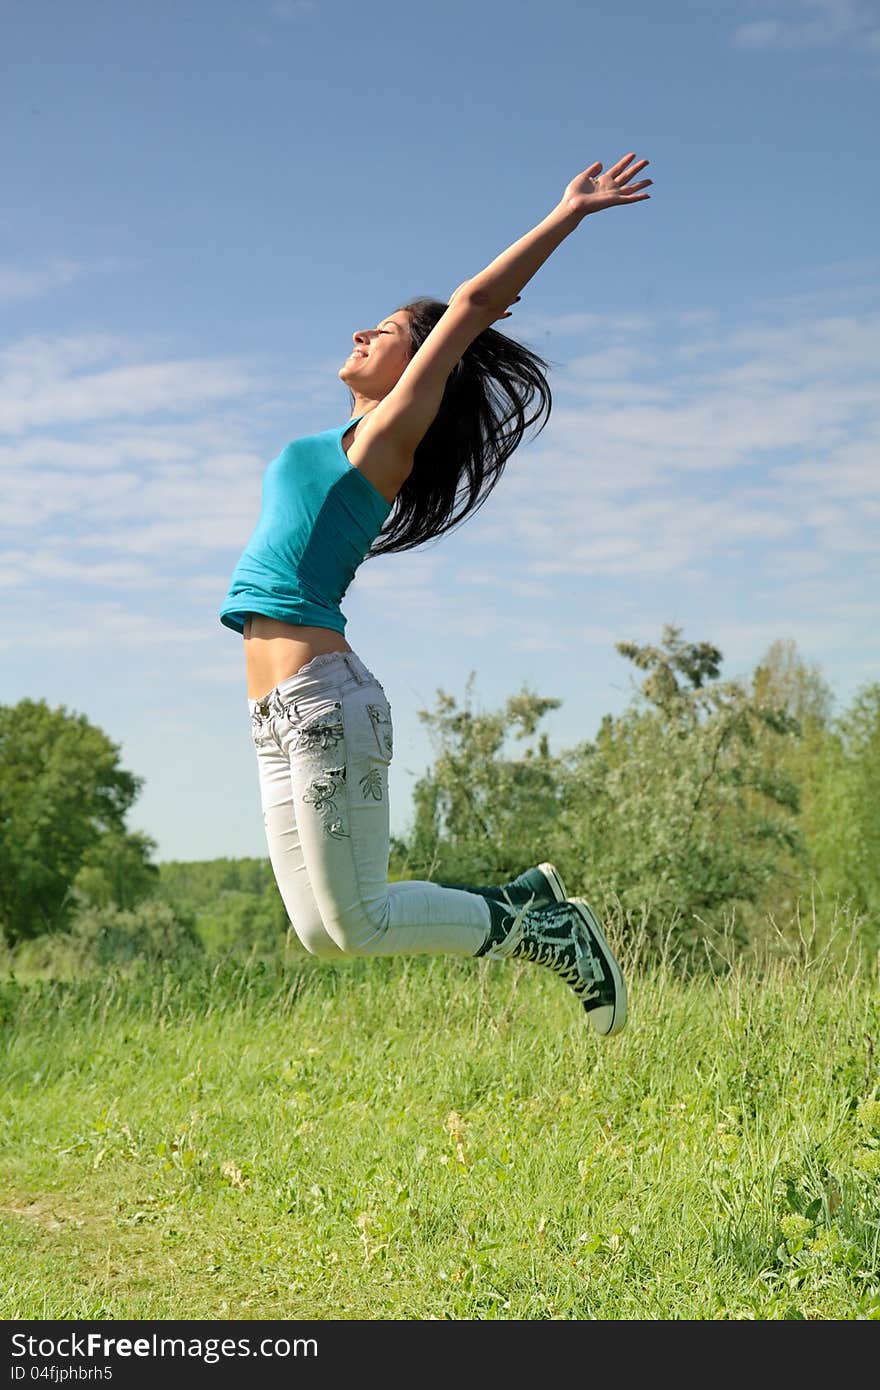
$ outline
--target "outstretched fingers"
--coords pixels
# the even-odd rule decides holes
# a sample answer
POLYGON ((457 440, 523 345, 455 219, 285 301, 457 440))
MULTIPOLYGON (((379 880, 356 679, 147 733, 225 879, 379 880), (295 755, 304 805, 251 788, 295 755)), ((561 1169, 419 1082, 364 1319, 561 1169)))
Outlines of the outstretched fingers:
POLYGON ((620 190, 622 197, 630 197, 639 193, 640 196, 650 196, 638 192, 652 185, 652 180, 648 179, 635 184, 628 188, 620 190))
MULTIPOLYGON (((617 178, 621 176, 628 163, 635 158, 635 153, 631 152, 621 158, 607 171, 612 177, 617 178)), ((645 160, 631 170, 627 171, 627 177, 630 177, 649 161, 645 160)))
POLYGON ((640 191, 652 185, 652 179, 646 179, 630 185, 630 181, 648 165, 649 161, 645 159, 638 161, 628 169, 627 165, 635 157, 633 152, 619 160, 608 172, 618 192, 619 200, 624 202, 639 201, 650 197, 650 195, 640 191))
POLYGON ((633 182, 649 163, 648 159, 636 159, 635 152, 629 152, 603 172, 602 160, 596 160, 567 185, 564 196, 568 204, 584 214, 620 203, 636 202, 648 199, 651 195, 646 191, 652 184, 652 179, 643 179, 633 182))
POLYGON ((620 173, 615 173, 616 166, 609 172, 617 185, 625 185, 648 165, 649 161, 643 158, 630 168, 625 168, 620 173))

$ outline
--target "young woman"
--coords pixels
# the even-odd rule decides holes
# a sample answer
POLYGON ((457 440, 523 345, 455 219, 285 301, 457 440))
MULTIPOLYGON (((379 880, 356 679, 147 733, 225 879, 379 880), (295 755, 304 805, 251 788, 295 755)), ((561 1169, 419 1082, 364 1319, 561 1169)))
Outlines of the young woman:
POLYGON ((532 866, 505 885, 475 887, 423 881, 389 882, 388 770, 393 751, 391 709, 382 685, 346 642, 340 603, 360 563, 369 556, 402 551, 443 533, 483 504, 530 423, 550 417, 551 399, 542 359, 490 327, 508 316, 522 289, 561 242, 591 213, 647 199, 650 179, 631 181, 649 163, 630 153, 605 172, 597 160, 568 184, 559 203, 544 220, 454 293, 448 305, 432 299, 412 300, 370 329, 353 333, 354 349, 339 372, 357 412, 344 424, 289 443, 265 470, 260 520, 236 568, 220 614, 221 622, 244 636, 251 727, 258 760, 263 817, 274 876, 295 932, 308 951, 321 957, 439 953, 528 959, 549 966, 572 987, 596 1032, 606 1036, 620 1032, 626 1019, 626 987, 594 913, 582 898, 569 899, 553 865, 532 866), (526 407, 536 396, 540 406, 527 418, 526 407))

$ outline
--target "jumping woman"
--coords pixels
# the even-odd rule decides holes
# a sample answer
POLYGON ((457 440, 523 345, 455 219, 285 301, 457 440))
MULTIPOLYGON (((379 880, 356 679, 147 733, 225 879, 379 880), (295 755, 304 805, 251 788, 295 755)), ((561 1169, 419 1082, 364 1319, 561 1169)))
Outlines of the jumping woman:
POLYGON ((568 898, 559 874, 549 862, 529 868, 504 885, 471 887, 427 881, 388 882, 389 836, 388 773, 393 751, 391 709, 382 686, 345 639, 341 601, 364 558, 410 549, 447 531, 485 501, 529 425, 551 412, 544 360, 490 326, 509 317, 521 291, 555 249, 593 212, 646 199, 651 179, 631 182, 649 162, 630 153, 605 172, 597 160, 570 182, 550 215, 454 293, 448 304, 425 297, 408 302, 372 328, 353 333, 354 349, 337 374, 350 391, 352 415, 346 423, 289 443, 264 471, 260 518, 232 576, 219 619, 244 637, 251 728, 258 762, 262 811, 273 872, 290 921, 305 949, 320 957, 444 954, 527 959, 550 967, 572 987, 597 1034, 618 1034, 626 1020, 626 985, 595 915, 583 898, 568 898), (530 417, 525 410, 536 395, 540 404, 530 417))

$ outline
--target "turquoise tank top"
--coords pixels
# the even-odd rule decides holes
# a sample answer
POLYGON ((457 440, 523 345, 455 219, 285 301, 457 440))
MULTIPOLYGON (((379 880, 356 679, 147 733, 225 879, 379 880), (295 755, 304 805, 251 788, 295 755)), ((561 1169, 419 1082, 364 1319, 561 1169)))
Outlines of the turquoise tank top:
POLYGON ((392 506, 358 468, 350 464, 342 447, 342 435, 364 416, 360 415, 337 427, 292 441, 267 466, 263 478, 261 511, 257 525, 235 568, 219 617, 222 624, 242 634, 247 613, 255 612, 290 623, 327 627, 344 633, 346 619, 339 608, 342 599, 392 506))

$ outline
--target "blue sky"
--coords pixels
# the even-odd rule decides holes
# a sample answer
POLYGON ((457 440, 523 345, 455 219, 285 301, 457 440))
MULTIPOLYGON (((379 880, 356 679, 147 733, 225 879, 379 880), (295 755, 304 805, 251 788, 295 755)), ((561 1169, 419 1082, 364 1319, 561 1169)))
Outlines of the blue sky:
POLYGON ((37 697, 86 715, 120 745, 122 764, 147 779, 128 823, 155 836, 159 860, 266 854, 247 713, 242 642, 216 617, 233 568, 258 516, 262 469, 287 441, 348 419, 348 393, 337 376, 352 337, 417 293, 445 297, 551 211, 567 182, 595 159, 650 158, 651 200, 589 217, 537 273, 504 328, 550 361, 554 409, 545 431, 518 451, 488 503, 462 530, 418 552, 367 562, 345 599, 348 641, 383 683, 393 707, 392 830, 407 828, 413 782, 433 757, 418 710, 432 705, 439 686, 461 697, 471 670, 479 705, 493 708, 524 685, 564 702, 545 724, 554 749, 594 736, 602 716, 628 704, 635 670, 613 650, 616 640, 657 641, 667 621, 723 650, 723 676, 747 675, 775 639, 793 639, 805 660, 819 664, 842 708, 862 682, 880 678, 880 428, 876 146, 880 68, 878 0, 581 0, 429 2, 138 0, 3 3, 4 194, 0 214, 0 702, 37 697))

